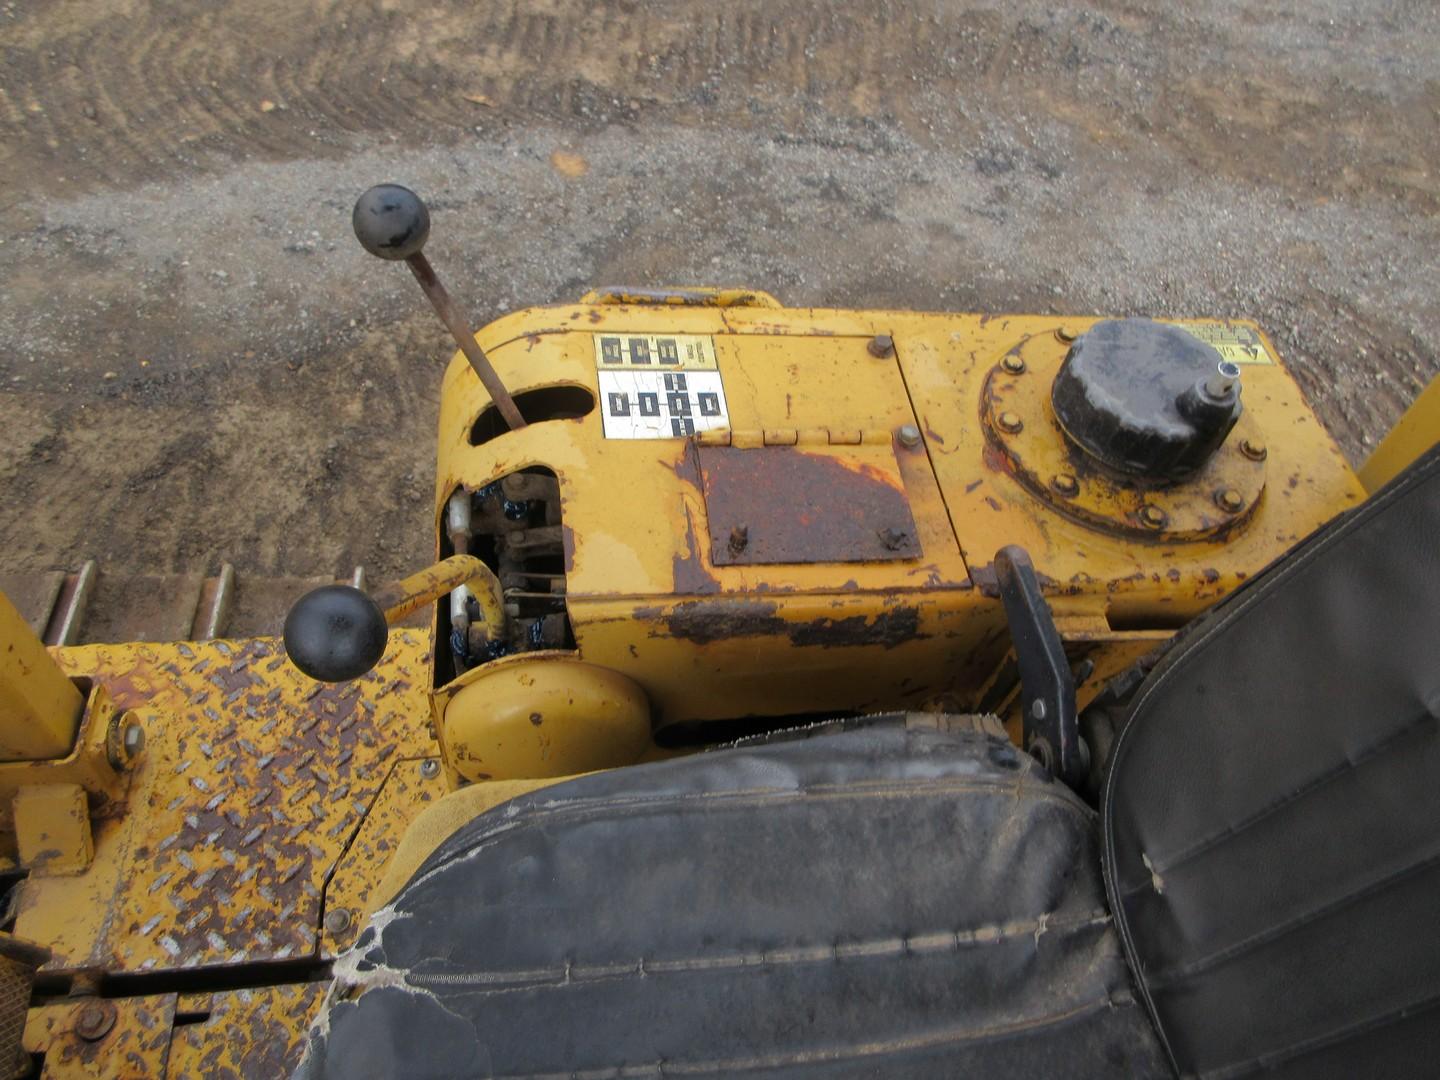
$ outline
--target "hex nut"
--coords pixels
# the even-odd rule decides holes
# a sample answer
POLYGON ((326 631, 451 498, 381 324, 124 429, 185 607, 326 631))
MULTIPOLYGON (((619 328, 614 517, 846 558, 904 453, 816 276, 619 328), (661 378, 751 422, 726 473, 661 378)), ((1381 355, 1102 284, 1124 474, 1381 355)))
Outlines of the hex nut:
POLYGON ((1023 430, 1024 424, 1019 415, 1011 411, 1002 411, 997 418, 998 427, 1005 433, 1016 434, 1023 430))
POLYGON ((421 776, 426 779, 432 779, 439 775, 440 771, 440 764, 437 759, 431 758, 425 760, 421 765, 420 770, 421 776))
POLYGON ((1001 361, 1001 366, 1004 371, 1010 374, 1014 375, 1023 374, 1026 370, 1026 365, 1023 358, 1014 354, 1007 354, 1001 361))
POLYGON ((867 348, 871 355, 877 358, 884 359, 894 355, 894 345, 892 336, 887 334, 878 334, 868 343, 867 348))
POLYGON ((915 425, 904 425, 898 429, 897 436, 899 443, 904 447, 913 449, 921 443, 921 433, 915 425))
POLYGON ((143 725, 136 719, 134 713, 128 711, 112 717, 107 728, 105 750, 109 765, 118 772, 132 767, 145 746, 145 733, 143 725))
POLYGON ((1140 520, 1147 528, 1156 529, 1164 528, 1168 523, 1168 515, 1160 508, 1152 504, 1147 504, 1141 508, 1139 514, 1140 520))
POLYGON ((1240 448, 1243 455, 1254 461, 1264 461, 1268 454, 1268 449, 1263 443, 1245 438, 1241 443, 1240 448))

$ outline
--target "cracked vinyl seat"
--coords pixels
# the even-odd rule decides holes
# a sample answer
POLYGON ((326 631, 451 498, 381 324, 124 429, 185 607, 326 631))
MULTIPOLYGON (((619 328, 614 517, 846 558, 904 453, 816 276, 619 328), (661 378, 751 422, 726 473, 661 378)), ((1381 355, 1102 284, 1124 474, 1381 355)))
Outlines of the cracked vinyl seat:
POLYGON ((441 845, 337 965, 336 987, 301 1071, 302 1076, 763 1076, 1106 1075, 1126 1061, 1132 1075, 1165 1071, 1158 1043, 1132 993, 1102 893, 1093 811, 1006 741, 962 723, 899 717, 856 728, 729 749, 583 777, 526 795, 480 815, 441 845))

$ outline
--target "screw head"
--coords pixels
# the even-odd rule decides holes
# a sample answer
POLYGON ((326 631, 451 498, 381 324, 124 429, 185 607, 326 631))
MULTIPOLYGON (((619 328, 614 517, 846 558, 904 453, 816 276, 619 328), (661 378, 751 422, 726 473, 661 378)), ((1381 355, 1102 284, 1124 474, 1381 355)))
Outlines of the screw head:
POLYGON ((1051 483, 1056 492, 1066 497, 1072 497, 1078 494, 1079 490, 1078 480, 1072 474, 1062 473, 1053 477, 1051 483))
POLYGON ((887 334, 877 334, 867 345, 868 350, 873 357, 880 358, 887 358, 894 354, 894 345, 892 336, 887 334))
POLYGON ((907 448, 914 448, 920 444, 921 440, 921 434, 918 428, 913 425, 904 425, 897 430, 897 438, 900 444, 907 448))
POLYGON ((1013 375, 1017 375, 1025 372, 1026 368, 1025 361, 1019 355, 1009 354, 1001 359, 1001 366, 1004 371, 1013 375))
POLYGON ((421 776, 426 779, 432 779, 438 776, 440 772, 440 764, 438 760, 433 758, 429 758, 422 762, 420 769, 421 776))
POLYGON ((1146 504, 1140 509, 1139 516, 1142 524, 1151 529, 1162 529, 1168 524, 1168 515, 1159 507, 1152 504, 1146 504))
POLYGON ((1245 438, 1240 445, 1241 452, 1248 458, 1255 461, 1264 461, 1268 454, 1268 449, 1263 443, 1245 438))
POLYGON ((1020 416, 1012 411, 1002 411, 997 418, 997 424, 1002 431, 1011 434, 1015 434, 1023 430, 1024 424, 1020 416))
POLYGON ((1227 513, 1237 513, 1244 508, 1245 502, 1240 492, 1230 488, 1225 488, 1216 492, 1214 498, 1217 505, 1227 513))
POLYGON ((327 911, 323 919, 324 930, 333 935, 343 934, 351 925, 351 914, 346 908, 334 908, 327 911))
POLYGON ((87 1041, 98 1041, 112 1030, 116 1021, 116 1007, 108 1001, 96 1000, 86 1004, 78 1013, 75 1026, 75 1034, 87 1041))

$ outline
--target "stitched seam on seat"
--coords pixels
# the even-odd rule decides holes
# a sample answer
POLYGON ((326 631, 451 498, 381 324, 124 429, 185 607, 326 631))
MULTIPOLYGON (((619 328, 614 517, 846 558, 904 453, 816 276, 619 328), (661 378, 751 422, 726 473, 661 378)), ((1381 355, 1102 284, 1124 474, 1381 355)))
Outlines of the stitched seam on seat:
MULTIPOLYGON (((1434 726, 1437 717, 1426 711, 1408 724, 1367 748, 1354 758, 1349 759, 1292 792, 1261 808, 1235 825, 1229 826, 1195 842, 1168 859, 1158 858, 1153 850, 1148 852, 1153 873, 1164 877, 1228 839, 1232 839, 1274 815, 1377 759, 1423 729, 1428 724, 1434 726)), ((1128 888, 1123 895, 1128 899, 1152 887, 1148 877, 1128 888)))
POLYGON ((1328 917, 1345 908, 1386 891, 1412 876, 1440 863, 1440 845, 1433 845, 1428 854, 1380 877, 1366 882, 1329 901, 1301 913, 1273 927, 1268 928, 1179 968, 1148 974, 1147 980, 1151 986, 1163 989, 1174 985, 1185 979, 1221 965, 1271 943, 1312 923, 1328 917))
POLYGON ((1109 995, 1088 1001, 1066 1011, 976 1030, 955 1028, 854 1046, 801 1051, 722 1060, 686 1061, 667 1060, 649 1065, 614 1067, 547 1073, 504 1074, 505 1080, 611 1080, 616 1077, 730 1074, 746 1071, 843 1062, 994 1040, 1064 1025, 1106 1008, 1130 1008, 1134 1005, 1116 1003, 1109 995))
POLYGON ((1285 1063, 1323 1050, 1327 1051, 1334 1047, 1440 1006, 1440 993, 1435 993, 1411 1001, 1386 1013, 1359 1021, 1339 1031, 1300 1041, 1241 1062, 1231 1063, 1198 1074, 1205 1080, 1225 1080, 1262 1070, 1269 1070, 1285 1063))
POLYGON ((672 974, 703 973, 868 960, 934 956, 974 948, 1004 944, 1029 938, 1038 944, 1047 933, 1063 937, 1110 924, 1109 911, 1099 910, 1079 915, 1056 918, 1047 913, 1035 919, 991 924, 968 930, 944 931, 874 939, 868 941, 658 959, 641 959, 632 963, 567 964, 548 968, 457 974, 407 972, 406 981, 418 987, 478 988, 481 993, 498 993, 544 985, 567 986, 581 983, 672 974))

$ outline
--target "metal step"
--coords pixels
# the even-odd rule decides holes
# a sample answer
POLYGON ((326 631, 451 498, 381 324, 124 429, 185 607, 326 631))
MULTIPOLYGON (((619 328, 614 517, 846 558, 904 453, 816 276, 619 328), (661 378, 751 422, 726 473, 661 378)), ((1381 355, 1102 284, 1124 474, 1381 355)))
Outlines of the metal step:
POLYGON ((280 634, 289 605, 310 589, 338 581, 364 588, 364 569, 358 566, 346 578, 314 577, 267 577, 238 575, 230 563, 222 563, 217 574, 124 575, 104 573, 93 558, 75 572, 0 573, 0 588, 48 645, 62 645, 152 641, 206 640, 280 634))

